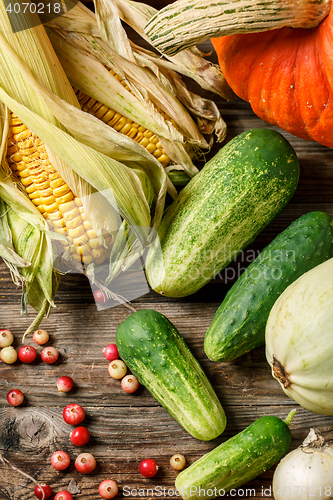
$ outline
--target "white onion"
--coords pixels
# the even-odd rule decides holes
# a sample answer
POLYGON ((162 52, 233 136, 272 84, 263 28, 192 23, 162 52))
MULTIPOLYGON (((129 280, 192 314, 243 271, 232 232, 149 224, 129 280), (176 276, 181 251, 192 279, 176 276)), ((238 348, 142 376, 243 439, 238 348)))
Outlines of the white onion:
POLYGON ((333 443, 326 443, 318 431, 310 428, 310 433, 300 447, 286 455, 281 461, 274 472, 273 479, 273 494, 275 500, 321 500, 333 498, 333 443))
POLYGON ((270 313, 266 328, 266 357, 271 366, 273 376, 278 379, 285 393, 305 408, 319 414, 333 415, 333 257, 327 261, 304 274, 286 289, 275 303, 270 313))

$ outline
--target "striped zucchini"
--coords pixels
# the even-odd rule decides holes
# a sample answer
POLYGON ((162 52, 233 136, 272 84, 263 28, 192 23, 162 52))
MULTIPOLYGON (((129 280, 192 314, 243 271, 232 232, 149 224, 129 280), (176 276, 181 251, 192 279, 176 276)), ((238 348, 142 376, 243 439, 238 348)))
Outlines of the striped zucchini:
POLYGON ((206 441, 216 438, 224 431, 226 424, 226 419, 224 411, 212 387, 200 365, 191 352, 175 327, 165 316, 153 310, 138 310, 119 325, 116 334, 116 342, 120 356, 132 372, 162 406, 195 438, 206 441))
POLYGON ((306 0, 298 3, 293 0, 243 0, 239 3, 232 0, 181 0, 177 0, 157 12, 147 23, 145 31, 154 46, 163 53, 173 55, 186 48, 191 47, 212 38, 240 33, 261 32, 288 26, 295 28, 312 28, 318 25, 328 14, 332 3, 328 0, 306 0))
POLYGON ((160 226, 157 238, 147 254, 146 263, 147 278, 152 288, 159 293, 172 297, 186 296, 194 293, 207 283, 259 234, 286 204, 293 194, 297 186, 299 174, 299 167, 296 153, 286 139, 276 131, 265 129, 253 129, 238 135, 219 151, 189 183, 182 191, 165 213, 160 226))

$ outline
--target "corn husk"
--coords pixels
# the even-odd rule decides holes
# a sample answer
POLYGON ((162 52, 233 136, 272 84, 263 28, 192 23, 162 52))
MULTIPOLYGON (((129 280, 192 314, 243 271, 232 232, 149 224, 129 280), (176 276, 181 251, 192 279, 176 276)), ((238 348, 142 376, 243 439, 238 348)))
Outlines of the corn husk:
MULTIPOLYGON (((193 46, 174 56, 158 57, 154 53, 150 53, 157 65, 169 69, 186 76, 194 80, 204 89, 217 94, 227 100, 233 99, 234 95, 218 65, 211 62, 204 58, 204 55, 197 47, 193 46)), ((146 23, 158 12, 153 6, 130 0, 115 0, 121 19, 134 29, 140 36, 151 44, 151 40, 146 34, 144 30, 146 23)), ((135 49, 141 50, 139 47, 135 49)))
MULTIPOLYGON (((80 2, 64 15, 48 23, 48 33, 59 58, 73 86, 154 132, 159 138, 166 152, 175 165, 181 165, 191 178, 197 171, 191 158, 196 157, 199 149, 211 147, 213 131, 219 140, 224 140, 226 132, 226 127, 215 104, 207 99, 203 99, 189 92, 176 71, 193 76, 197 74, 193 62, 190 66, 188 59, 203 60, 200 56, 191 51, 177 64, 164 60, 166 67, 156 54, 138 47, 129 41, 120 21, 121 16, 140 33, 149 14, 145 12, 146 4, 132 4, 113 1, 95 0, 96 19, 80 2), (122 86, 111 74, 107 75, 104 65, 110 68, 123 78, 131 89, 132 93, 122 86), (94 66, 99 82, 91 81, 89 68, 92 63, 91 59, 95 60, 94 66), (197 118, 197 124, 193 120, 188 111, 197 118), (171 118, 166 121, 165 114, 171 118), (185 71, 186 65, 191 69, 185 71)), ((217 84, 224 79, 217 65, 205 64, 206 72, 217 84)), ((204 80, 204 69, 200 81, 204 80)))
POLYGON ((24 280, 24 278, 19 271, 19 268, 27 267, 32 264, 19 256, 15 251, 12 239, 12 235, 8 220, 8 208, 2 199, 0 197, 0 255, 4 260, 9 268, 11 272, 13 280, 16 284, 24 280))
MULTIPOLYGON (((0 62, 2 69, 0 76, 0 99, 3 103, 1 117, 1 147, 0 196, 5 204, 7 218, 2 229, 4 246, 9 248, 2 253, 8 263, 14 267, 12 272, 16 282, 20 281, 23 289, 22 302, 22 311, 26 311, 27 301, 39 313, 31 328, 35 328, 52 305, 59 278, 53 267, 55 257, 51 241, 65 238, 49 231, 47 223, 20 187, 14 177, 9 175, 9 168, 5 158, 8 130, 8 108, 12 111, 45 142, 51 163, 76 195, 80 197, 85 207, 85 212, 91 221, 96 232, 101 235, 103 229, 112 232, 117 231, 123 219, 133 231, 135 244, 141 253, 148 243, 152 224, 158 226, 163 211, 168 179, 164 170, 156 159, 133 141, 111 129, 97 119, 80 110, 74 93, 57 59, 43 26, 27 27, 27 18, 18 19, 20 31, 13 34, 3 7, 0 11, 0 62), (133 169, 138 161, 148 174, 155 192, 155 215, 152 221, 149 207, 140 180, 133 169), (11 243, 7 240, 10 228, 11 243)), ((94 278, 94 265, 84 271, 94 278)))

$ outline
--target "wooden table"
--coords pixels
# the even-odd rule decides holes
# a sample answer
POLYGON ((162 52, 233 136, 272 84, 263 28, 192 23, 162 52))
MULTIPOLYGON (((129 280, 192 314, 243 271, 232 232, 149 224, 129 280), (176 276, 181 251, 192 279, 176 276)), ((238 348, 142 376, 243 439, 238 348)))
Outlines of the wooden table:
MULTIPOLYGON (((295 148, 300 161, 301 175, 297 191, 289 204, 249 248, 243 259, 229 266, 227 271, 193 296, 177 300, 163 297, 152 291, 131 302, 136 309, 151 308, 163 313, 174 323, 205 370, 217 393, 226 412, 228 423, 223 435, 211 442, 200 442, 188 435, 180 426, 152 397, 144 387, 131 396, 123 392, 118 381, 111 379, 107 371, 108 364, 103 354, 103 348, 114 341, 116 328, 131 312, 122 305, 102 311, 97 310, 88 280, 81 275, 68 275, 63 278, 55 301, 57 307, 41 325, 50 332, 50 344, 59 350, 62 358, 53 366, 38 361, 26 366, 18 362, 11 366, 0 363, 0 452, 14 465, 37 480, 51 485, 54 492, 66 489, 71 479, 75 480, 80 491, 74 498, 89 500, 101 498, 97 493, 99 481, 112 477, 120 487, 119 497, 138 498, 175 498, 174 485, 176 474, 169 465, 169 459, 176 451, 184 454, 189 465, 217 445, 240 431, 261 415, 272 414, 284 418, 292 407, 298 410, 290 427, 292 432, 292 448, 298 446, 305 437, 310 427, 317 427, 327 436, 331 436, 333 420, 302 409, 285 395, 271 375, 269 366, 266 361, 263 346, 231 363, 212 363, 206 357, 203 350, 204 336, 217 308, 232 283, 233 270, 247 265, 246 259, 252 252, 260 250, 300 215, 313 210, 323 210, 333 216, 333 151, 317 144, 303 141, 282 132, 295 148), (93 453, 98 463, 96 470, 89 476, 80 475, 74 467, 74 459, 82 450, 72 445, 69 438, 70 426, 63 422, 62 413, 63 406, 73 402, 81 404, 86 410, 85 424, 93 436, 84 451, 93 453), (73 460, 69 470, 57 473, 50 464, 50 454, 59 449, 67 450, 73 460), (138 462, 147 457, 155 458, 161 468, 154 479, 145 479, 138 472, 138 462), (26 397, 23 407, 13 408, 7 404, 6 395, 9 390, 16 387, 22 390, 26 397), (58 393, 55 380, 62 375, 72 376, 75 381, 75 389, 66 395, 58 393)), ((34 317, 34 312, 30 309, 26 317, 20 317, 20 291, 15 288, 3 263, 0 264, 0 328, 10 328, 15 336, 15 347, 20 347, 21 336, 34 317)), ((206 94, 215 100, 228 126, 227 141, 239 133, 251 128, 269 126, 253 114, 248 104, 238 101, 226 102, 216 96, 206 94)), ((0 499, 15 500, 32 500, 34 483, 7 466, 1 464, 0 499)), ((273 498, 270 489, 273 472, 272 468, 237 491, 233 498, 273 498)), ((207 52, 210 48, 207 42, 202 48, 207 52)), ((33 344, 31 337, 26 343, 33 344)), ((213 153, 219 148, 215 144, 213 153)), ((193 87, 203 95, 203 91, 193 87)))

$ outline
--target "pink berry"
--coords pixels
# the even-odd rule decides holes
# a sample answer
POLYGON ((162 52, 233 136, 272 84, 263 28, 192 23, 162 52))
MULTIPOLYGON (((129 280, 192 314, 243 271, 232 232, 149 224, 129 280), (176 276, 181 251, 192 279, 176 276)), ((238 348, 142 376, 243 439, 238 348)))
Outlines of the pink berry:
POLYGON ((78 427, 77 427, 70 433, 70 437, 72 442, 75 446, 85 446, 89 441, 90 437, 90 433, 88 429, 82 426, 78 427))
POLYGON ((73 497, 71 493, 66 490, 64 490, 59 492, 55 495, 54 500, 73 500, 73 497))
POLYGON ((70 458, 68 454, 66 452, 59 450, 54 453, 51 457, 51 464, 55 469, 60 470, 65 470, 70 464, 70 458))
POLYGON ((12 364, 16 362, 18 357, 16 350, 11 346, 9 346, 2 349, 0 355, 1 360, 7 364, 12 364))
POLYGON ((137 378, 133 375, 126 375, 121 381, 121 386, 124 391, 128 393, 134 393, 139 387, 139 382, 137 378))
POLYGON ((36 359, 37 353, 34 347, 30 346, 24 346, 20 348, 18 352, 18 356, 21 362, 26 363, 28 364, 33 362, 36 359))
POLYGON ((151 478, 155 476, 157 472, 159 467, 154 459, 144 459, 139 465, 139 471, 144 477, 151 478))
POLYGON ((111 361, 109 365, 108 366, 108 372, 111 377, 118 380, 122 378, 126 375, 127 369, 126 365, 125 364, 122 360, 116 359, 118 360, 111 361))
POLYGON ((109 361, 113 361, 117 359, 119 359, 119 353, 116 344, 109 344, 108 346, 103 349, 104 354, 106 359, 109 361))
POLYGON ((52 347, 47 347, 42 350, 41 355, 42 360, 48 364, 52 364, 56 362, 58 360, 59 356, 59 354, 56 348, 52 347))
POLYGON ((43 499, 43 491, 44 493, 44 500, 46 500, 52 495, 52 491, 49 485, 45 484, 46 483, 42 483, 38 485, 37 485, 34 490, 34 493, 37 498, 41 500, 43 499))
POLYGON ((63 411, 63 418, 66 423, 72 425, 77 425, 81 423, 84 419, 85 417, 85 412, 83 408, 79 405, 74 403, 66 406, 63 411))
POLYGON ((47 331, 41 329, 37 329, 33 334, 33 339, 37 344, 42 345, 49 341, 49 335, 47 331))
POLYGON ((100 483, 98 491, 99 491, 100 496, 104 499, 111 499, 118 494, 118 487, 115 481, 111 480, 105 480, 100 483))
POLYGON ((98 289, 94 292, 94 299, 96 303, 101 304, 106 304, 109 300, 105 293, 102 290, 98 289))
POLYGON ((73 387, 73 380, 71 377, 65 376, 61 376, 57 381, 57 387, 59 392, 69 392, 73 387))
POLYGON ((82 453, 76 458, 75 462, 75 466, 78 471, 83 474, 88 474, 92 472, 95 469, 96 465, 96 461, 93 455, 92 455, 88 453, 82 453))
POLYGON ((21 405, 24 399, 24 396, 22 392, 18 389, 14 389, 7 393, 7 399, 8 403, 12 406, 17 406, 21 405))
POLYGON ((1 329, 0 332, 0 348, 2 348, 10 346, 13 342, 14 338, 13 335, 10 330, 6 329, 1 329))

